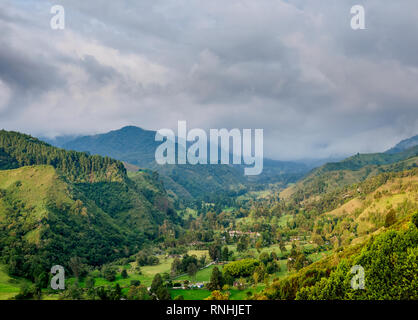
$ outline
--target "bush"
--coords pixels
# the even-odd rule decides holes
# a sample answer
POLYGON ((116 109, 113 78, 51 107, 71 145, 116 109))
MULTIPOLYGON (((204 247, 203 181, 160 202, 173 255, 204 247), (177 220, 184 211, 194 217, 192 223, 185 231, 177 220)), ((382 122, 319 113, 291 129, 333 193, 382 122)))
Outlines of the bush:
POLYGON ((25 300, 34 298, 34 297, 37 293, 37 291, 34 285, 30 286, 29 285, 25 283, 26 284, 23 284, 20 290, 19 295, 18 293, 15 297, 16 300, 25 300))
POLYGON ((140 286, 141 283, 140 280, 131 280, 130 282, 130 286, 134 286, 136 287, 140 286))
POLYGON ((105 266, 103 270, 103 276, 107 281, 112 282, 116 280, 116 272, 114 268, 109 266, 105 266))

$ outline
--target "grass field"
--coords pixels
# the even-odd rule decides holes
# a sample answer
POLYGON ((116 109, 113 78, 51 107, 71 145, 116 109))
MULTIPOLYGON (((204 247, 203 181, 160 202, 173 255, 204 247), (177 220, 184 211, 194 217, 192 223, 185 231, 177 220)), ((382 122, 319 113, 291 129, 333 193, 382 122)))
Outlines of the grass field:
POLYGON ((195 280, 193 280, 191 276, 186 275, 180 276, 182 277, 175 278, 175 280, 186 280, 200 282, 205 282, 210 280, 210 278, 212 271, 215 266, 215 265, 208 266, 210 267, 198 271, 195 277, 195 280))
MULTIPOLYGON (((177 289, 170 289, 170 293, 173 300, 176 296, 182 295, 185 300, 202 300, 210 296, 211 291, 204 289, 191 289, 187 290, 177 289)), ((265 286, 261 285, 256 288, 249 288, 244 290, 232 289, 228 290, 230 293, 230 300, 246 300, 248 291, 255 292, 253 291, 260 292, 265 286)))
MULTIPOLYGON (((160 263, 154 266, 145 266, 141 267, 141 274, 138 274, 135 270, 136 262, 123 266, 119 266, 120 270, 123 268, 127 270, 128 274, 128 278, 124 279, 119 272, 116 277, 116 279, 114 282, 110 282, 105 279, 101 277, 95 277, 95 286, 114 285, 117 283, 122 287, 125 287, 130 285, 131 280, 139 280, 142 284, 146 286, 150 286, 154 277, 158 273, 162 274, 165 273, 170 273, 172 263, 174 259, 165 257, 159 257, 160 263)), ((205 269, 201 270, 197 273, 197 281, 207 281, 206 278, 209 279, 211 270, 209 271, 205 269)), ((195 255, 199 258, 204 255, 208 256, 208 250, 191 250, 187 252, 190 255, 195 255)), ((70 285, 76 280, 73 277, 67 280, 70 285)), ((85 287, 85 281, 81 280, 79 283, 80 287, 85 287)), ((188 279, 191 280, 188 276, 185 276, 178 279, 180 280, 184 280, 188 279)))
MULTIPOLYGON (((132 279, 133 280, 139 280, 142 284, 146 286, 150 286, 154 277, 158 273, 163 274, 161 273, 170 272, 171 264, 173 260, 172 258, 165 258, 160 260, 160 264, 153 266, 147 266, 141 267, 141 274, 136 273, 134 270, 134 263, 132 263, 131 268, 126 270, 128 271, 128 278, 124 279, 121 275, 119 271, 114 282, 110 282, 105 279, 101 277, 95 277, 95 286, 114 285, 117 283, 122 287, 129 286, 132 279)), ((73 277, 67 280, 70 285, 76 280, 73 277)), ((85 283, 84 279, 79 282, 80 287, 85 287, 85 283)), ((123 268, 127 268, 127 266, 123 266, 123 268)))
POLYGON ((7 300, 14 297, 15 295, 19 293, 21 285, 26 282, 31 283, 29 281, 8 276, 3 265, 0 265, 0 300, 7 300))
POLYGON ((329 251, 325 251, 317 253, 313 253, 309 255, 308 254, 308 258, 312 260, 314 262, 321 260, 323 258, 332 253, 332 250, 327 250, 329 251))
POLYGON ((198 213, 195 209, 189 208, 187 207, 186 209, 179 211, 179 213, 182 217, 187 218, 190 214, 193 218, 197 218, 198 214, 198 213))

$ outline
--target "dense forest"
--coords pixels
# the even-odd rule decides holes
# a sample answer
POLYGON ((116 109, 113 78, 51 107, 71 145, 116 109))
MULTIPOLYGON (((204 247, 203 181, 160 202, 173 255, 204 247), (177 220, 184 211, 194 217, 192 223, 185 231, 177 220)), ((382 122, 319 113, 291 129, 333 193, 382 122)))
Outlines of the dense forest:
POLYGON ((126 171, 122 163, 108 157, 92 156, 82 152, 67 151, 63 149, 56 148, 33 137, 15 132, 9 132, 2 130, 0 133, 0 169, 8 169, 34 165, 50 165, 57 169, 62 175, 72 182, 123 181, 126 177, 126 171))

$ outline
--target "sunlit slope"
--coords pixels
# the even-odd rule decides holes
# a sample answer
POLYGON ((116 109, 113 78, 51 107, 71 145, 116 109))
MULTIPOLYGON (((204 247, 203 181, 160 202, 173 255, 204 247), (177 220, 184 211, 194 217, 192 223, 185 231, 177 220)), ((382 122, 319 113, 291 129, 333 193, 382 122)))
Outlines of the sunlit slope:
MULTIPOLYGON (((277 279, 257 298, 285 299, 418 299, 416 288, 418 281, 416 272, 418 253, 418 231, 416 226, 418 222, 418 167, 410 170, 387 172, 371 177, 360 183, 310 199, 303 202, 306 210, 325 208, 331 208, 316 215, 312 236, 319 237, 331 244, 334 249, 332 254, 283 279, 277 279), (352 265, 362 265, 366 273, 366 291, 356 291, 351 289, 350 280, 353 276, 350 271, 352 265)), ((410 164, 415 159, 409 159, 410 164)))
POLYGON ((393 154, 383 154, 359 155, 349 158, 338 163, 330 163, 312 171, 312 172, 300 181, 281 192, 280 197, 283 199, 293 199, 296 201, 305 201, 310 198, 320 197, 320 196, 336 189, 358 183, 383 172, 396 172, 410 169, 418 166, 418 145, 401 153, 393 154))
POLYGON ((115 220, 96 206, 94 202, 90 200, 84 202, 72 196, 72 187, 63 180, 52 166, 31 166, 10 170, 0 171, 0 225, 2 232, 3 255, 12 259, 15 251, 25 251, 38 261, 37 255, 44 255, 45 261, 67 263, 66 259, 73 255, 84 257, 93 263, 118 257, 117 251, 128 245, 128 230, 118 226, 115 220), (95 252, 93 256, 88 255, 95 252))
POLYGON ((330 239, 333 238, 342 246, 353 244, 360 243, 369 236, 385 230, 385 228, 398 221, 402 221, 415 212, 418 212, 418 168, 406 171, 392 174, 389 178, 378 176, 369 179, 355 188, 351 188, 344 196, 352 198, 342 205, 333 210, 326 212, 318 217, 315 224, 314 232, 330 239), (382 179, 387 179, 384 183, 382 179))

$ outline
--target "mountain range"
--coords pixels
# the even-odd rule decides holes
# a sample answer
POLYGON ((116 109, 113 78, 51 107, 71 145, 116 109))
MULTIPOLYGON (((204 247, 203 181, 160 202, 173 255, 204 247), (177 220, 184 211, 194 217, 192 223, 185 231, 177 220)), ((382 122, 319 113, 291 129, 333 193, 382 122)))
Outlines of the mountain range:
POLYGON ((398 153, 415 146, 418 145, 418 135, 413 136, 413 137, 403 140, 396 145, 392 148, 386 151, 385 153, 393 154, 394 153, 398 153))
MULTIPOLYGON (((3 263, 11 276, 19 276, 46 286, 51 265, 60 264, 67 268, 75 258, 90 266, 98 267, 132 256, 145 246, 158 245, 165 241, 172 243, 188 230, 187 223, 177 212, 175 203, 169 198, 183 196, 173 192, 182 192, 193 199, 222 190, 244 190, 262 184, 260 180, 255 182, 247 180, 236 167, 226 165, 174 166, 157 169, 153 162, 154 132, 132 127, 128 127, 107 134, 80 138, 65 143, 65 148, 84 150, 74 151, 55 147, 31 136, 16 132, 0 131, 0 250, 3 263), (118 155, 125 163, 105 155, 118 155), (171 181, 173 190, 166 190, 171 181)), ((416 211, 418 148, 413 139, 401 143, 385 153, 358 154, 338 162, 328 163, 303 175, 301 167, 292 163, 279 162, 266 160, 267 176, 277 183, 281 179, 283 191, 277 196, 273 192, 267 209, 254 211, 267 216, 257 218, 253 227, 268 227, 283 216, 291 216, 292 222, 281 226, 280 232, 288 237, 298 231, 319 243, 332 242, 336 250, 330 257, 308 266, 286 279, 275 281, 261 293, 272 299, 316 298, 331 292, 322 283, 337 281, 332 272, 337 268, 343 268, 344 259, 365 259, 364 264, 377 270, 364 256, 380 255, 387 265, 393 264, 394 258, 402 256, 402 267, 411 268, 411 261, 405 258, 411 249, 416 251, 416 230, 410 229, 414 238, 405 232, 416 211), (394 244, 386 239, 392 235, 406 238, 403 247, 389 248, 397 254, 387 261, 388 254, 378 248, 394 244), (302 177, 296 181, 296 173, 302 177)), ((381 279, 375 275, 379 282, 373 290, 375 296, 389 276, 381 279)), ((201 218, 216 219, 216 214, 212 212, 206 216, 200 211, 201 218)), ((224 197, 237 198, 239 193, 224 193, 224 197)), ((396 273, 402 280, 409 275, 401 271, 396 273)), ((406 295, 412 292, 409 287, 404 290, 406 295)), ((239 207, 238 214, 246 212, 239 207)))
MULTIPOLYGON (((102 134, 78 137, 58 145, 68 150, 75 150, 103 156, 107 156, 137 167, 158 171, 166 187, 175 198, 189 199, 206 196, 220 192, 227 192, 233 194, 261 184, 272 183, 280 183, 284 185, 290 182, 294 182, 311 169, 302 163, 280 161, 265 159, 263 173, 259 176, 247 178, 243 173, 243 166, 239 165, 158 165, 155 161, 155 150, 161 143, 154 140, 156 132, 133 126, 129 126, 102 134)), ((65 138, 58 138, 55 142, 63 142, 65 138)), ((53 140, 48 140, 53 144, 53 140)))

